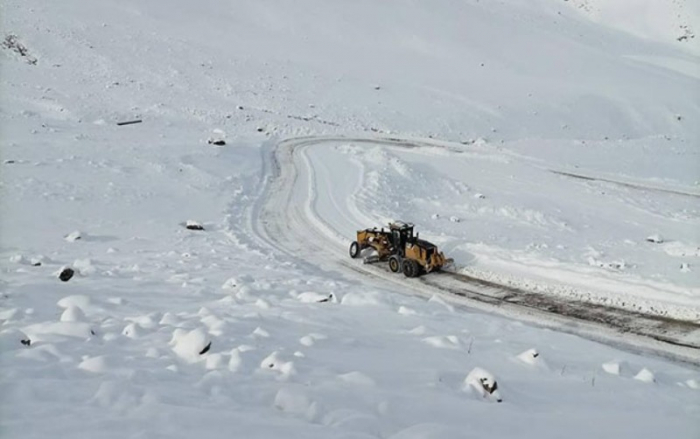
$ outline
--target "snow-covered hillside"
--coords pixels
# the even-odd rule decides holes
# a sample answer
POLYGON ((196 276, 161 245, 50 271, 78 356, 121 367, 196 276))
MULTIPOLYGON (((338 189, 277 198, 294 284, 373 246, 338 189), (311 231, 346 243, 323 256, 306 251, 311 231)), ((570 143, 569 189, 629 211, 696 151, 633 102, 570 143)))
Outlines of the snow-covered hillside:
POLYGON ((655 341, 628 338, 578 321, 550 322, 528 315, 504 317, 471 309, 469 303, 405 282, 367 274, 344 254, 355 230, 395 219, 413 221, 422 233, 453 257, 460 272, 520 288, 682 320, 694 338, 700 312, 699 274, 700 80, 696 6, 688 2, 501 1, 387 2, 300 1, 128 1, 26 3, 2 2, 0 222, 0 429, 5 437, 298 437, 302 438, 621 437, 697 437, 700 412, 700 353, 683 347, 684 364, 657 354, 671 351, 655 341), (283 203, 274 194, 281 174, 296 176, 283 203), (275 160, 284 146, 294 145, 289 162, 275 160), (58 279, 66 267, 74 271, 69 281, 58 279), (206 142, 223 138, 223 147, 206 142))

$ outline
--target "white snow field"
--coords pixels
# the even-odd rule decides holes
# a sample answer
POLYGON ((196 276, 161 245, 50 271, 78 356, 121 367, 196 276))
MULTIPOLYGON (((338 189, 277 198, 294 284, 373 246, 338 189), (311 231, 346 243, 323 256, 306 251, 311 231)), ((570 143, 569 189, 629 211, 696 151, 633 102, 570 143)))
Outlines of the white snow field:
POLYGON ((648 0, 425 1, 165 1, 33 2, 6 0, 1 6, 0 89, 0 437, 5 438, 87 437, 94 438, 483 438, 700 437, 700 122, 700 49, 695 34, 700 18, 696 2, 648 0), (449 273, 408 280, 348 258, 346 249, 358 228, 380 226, 393 218, 408 221, 455 260, 455 273, 551 297, 647 315, 689 328, 678 346, 624 333, 626 323, 589 322, 521 308, 471 302, 432 287, 449 273))

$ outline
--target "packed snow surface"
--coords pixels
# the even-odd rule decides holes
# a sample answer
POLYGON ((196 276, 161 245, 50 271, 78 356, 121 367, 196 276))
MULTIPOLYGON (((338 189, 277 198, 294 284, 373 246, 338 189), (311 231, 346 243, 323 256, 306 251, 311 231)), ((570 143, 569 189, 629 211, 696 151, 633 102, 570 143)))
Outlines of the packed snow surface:
POLYGON ((700 319, 700 160, 698 10, 693 2, 571 0, 406 2, 276 1, 67 1, 31 3, 9 0, 2 4, 0 151, 0 428, 3 438, 90 437, 430 438, 699 437, 700 373, 696 364, 683 364, 471 309, 439 295, 428 297, 339 265, 356 230, 396 219, 413 222, 421 234, 454 258, 458 272, 527 289, 696 322, 700 319), (298 175, 294 196, 302 208, 300 221, 324 248, 307 248, 295 230, 269 237, 257 220, 278 170, 272 157, 284 138, 299 138, 293 164, 298 175), (62 282, 64 268, 74 275, 62 282))

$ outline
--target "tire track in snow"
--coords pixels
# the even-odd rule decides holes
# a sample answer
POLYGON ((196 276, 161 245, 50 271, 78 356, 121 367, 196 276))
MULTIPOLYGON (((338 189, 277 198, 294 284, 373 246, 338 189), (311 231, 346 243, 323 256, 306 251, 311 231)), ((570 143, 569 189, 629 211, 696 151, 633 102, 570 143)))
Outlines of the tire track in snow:
MULTIPOLYGON (((317 193, 314 167, 305 152, 308 148, 343 142, 411 148, 426 146, 450 147, 439 142, 393 138, 351 138, 330 136, 293 138, 279 142, 272 155, 271 174, 264 194, 254 212, 253 231, 268 244, 291 256, 297 261, 310 267, 330 272, 341 270, 344 277, 352 277, 362 280, 372 276, 375 283, 394 290, 398 287, 412 294, 427 297, 437 294, 453 304, 527 321, 542 326, 550 327, 625 348, 651 353, 700 365, 700 324, 657 316, 581 301, 524 290, 449 271, 443 273, 427 275, 417 279, 408 279, 390 272, 381 264, 366 265, 348 258, 346 248, 348 239, 317 214, 314 208, 317 193)), ((351 208, 349 221, 363 225, 368 218, 351 208)))
POLYGON ((700 198, 700 194, 682 190, 657 186, 653 186, 647 183, 643 184, 623 181, 604 177, 599 177, 577 173, 554 170, 550 170, 552 173, 566 177, 587 181, 595 181, 607 183, 639 190, 665 193, 690 197, 700 198))

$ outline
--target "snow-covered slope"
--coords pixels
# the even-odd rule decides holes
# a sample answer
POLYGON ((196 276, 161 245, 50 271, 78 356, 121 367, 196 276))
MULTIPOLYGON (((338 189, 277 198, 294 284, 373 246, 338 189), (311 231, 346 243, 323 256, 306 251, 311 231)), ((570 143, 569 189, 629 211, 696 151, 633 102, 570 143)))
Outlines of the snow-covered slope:
POLYGON ((696 37, 696 33, 700 27, 700 7, 696 2, 684 0, 661 1, 657 0, 614 1, 598 0, 565 0, 572 6, 594 21, 628 32, 645 39, 652 39, 665 43, 676 41, 684 43, 688 49, 697 53, 700 42, 696 37))
MULTIPOLYGON (((340 141, 304 152, 311 175, 325 186, 305 221, 330 224, 337 236, 348 239, 361 220, 380 221, 399 215, 415 223, 473 273, 556 288, 591 288, 599 294, 622 293, 639 303, 651 298, 678 316, 690 316, 697 309, 698 188, 698 53, 693 39, 677 41, 671 32, 647 32, 640 17, 627 14, 626 32, 561 1, 342 2, 338 1, 119 1, 87 2, 71 1, 35 3, 8 1, 2 4, 0 212, 0 428, 6 437, 232 437, 406 438, 457 437, 697 437, 699 369, 453 305, 447 298, 415 296, 391 284, 301 256, 280 251, 255 222, 275 170, 271 157, 281 138, 306 135, 395 136, 444 144, 450 148, 396 149, 340 141), (480 385, 496 378, 499 390, 490 395, 480 385), (227 145, 217 148, 206 140, 223 134, 227 145), (58 274, 69 266, 75 275, 63 283, 58 274), (644 240, 657 233, 666 241, 658 244, 644 240), (205 230, 187 230, 188 220, 205 230), (143 123, 116 126, 137 118, 143 123)), ((646 3, 666 15, 664 2, 646 3)), ((690 25, 698 18, 688 5, 690 25)))

